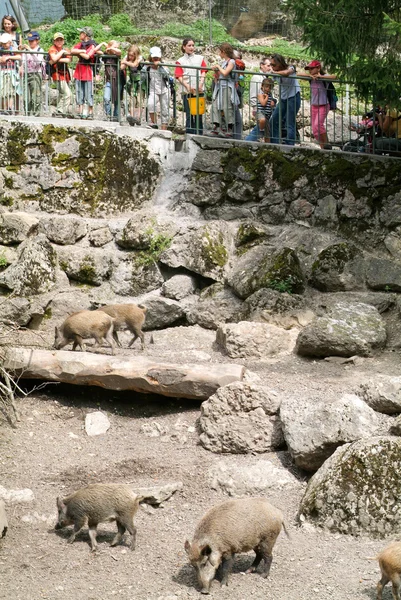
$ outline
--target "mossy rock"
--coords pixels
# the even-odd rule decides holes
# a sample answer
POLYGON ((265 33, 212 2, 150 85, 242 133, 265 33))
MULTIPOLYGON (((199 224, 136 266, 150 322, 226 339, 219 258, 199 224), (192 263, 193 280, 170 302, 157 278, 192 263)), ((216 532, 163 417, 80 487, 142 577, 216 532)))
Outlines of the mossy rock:
POLYGON ((300 514, 315 525, 344 534, 359 535, 363 534, 378 538, 401 533, 401 505, 398 500, 401 494, 401 480, 399 476, 401 465, 401 438, 385 436, 360 440, 337 449, 310 480, 300 506, 300 514))
POLYGON ((321 291, 328 292, 351 290, 361 284, 360 278, 355 277, 355 273, 352 268, 352 263, 357 256, 361 254, 359 250, 354 244, 347 242, 342 242, 332 245, 322 250, 315 261, 312 266, 310 284, 321 291))

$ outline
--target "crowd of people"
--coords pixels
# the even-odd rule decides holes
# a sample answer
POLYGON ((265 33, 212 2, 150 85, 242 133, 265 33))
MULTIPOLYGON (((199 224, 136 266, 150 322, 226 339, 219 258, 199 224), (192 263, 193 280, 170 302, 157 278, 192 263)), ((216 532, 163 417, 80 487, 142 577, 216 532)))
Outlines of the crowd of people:
MULTIPOLYGON (((34 31, 28 32, 25 44, 17 30, 18 25, 13 15, 5 15, 1 21, 0 50, 0 113, 37 115, 41 114, 43 80, 52 81, 57 90, 57 102, 54 116, 94 119, 94 94, 96 82, 102 80, 104 116, 113 120, 119 120, 125 91, 127 100, 127 120, 132 125, 140 125, 144 120, 149 127, 167 129, 171 116, 171 97, 174 116, 176 109, 176 84, 180 90, 186 133, 238 139, 242 139, 243 76, 240 72, 246 68, 239 53, 228 42, 219 46, 221 62, 207 66, 205 57, 195 52, 195 41, 190 36, 184 39, 181 46, 182 55, 177 60, 173 73, 164 65, 160 46, 151 47, 148 57, 143 57, 138 46, 133 43, 124 55, 118 41, 95 43, 92 27, 83 27, 77 31, 78 42, 71 48, 66 47, 63 32, 55 32, 52 46, 46 51, 40 46, 40 32, 34 31), (207 71, 213 71, 210 118, 213 127, 206 132, 204 119, 207 71), (72 82, 75 82, 75 100, 73 94, 72 82)), ((298 79, 300 75, 310 80, 310 102, 311 126, 314 138, 321 148, 331 148, 326 130, 327 116, 332 107, 330 91, 334 89, 331 82, 336 77, 325 72, 320 61, 312 60, 301 74, 279 53, 260 60, 260 71, 252 76, 249 83, 249 103, 256 124, 245 139, 249 141, 260 141, 293 145, 297 142, 297 115, 301 106, 301 88, 298 79)), ((384 150, 401 150, 401 112, 389 108, 381 123, 382 139, 376 142, 384 150)))

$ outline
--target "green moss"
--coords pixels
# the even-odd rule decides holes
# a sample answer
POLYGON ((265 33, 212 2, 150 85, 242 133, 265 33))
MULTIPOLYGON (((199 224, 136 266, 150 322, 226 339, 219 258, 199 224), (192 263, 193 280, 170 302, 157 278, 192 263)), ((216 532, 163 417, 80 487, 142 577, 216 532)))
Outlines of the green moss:
POLYGON ((61 127, 57 127, 50 125, 44 125, 42 130, 38 137, 38 141, 42 148, 42 151, 47 154, 50 154, 54 152, 54 148, 53 146, 54 142, 58 143, 62 143, 68 138, 69 134, 68 130, 61 127))
POLYGON ((6 148, 7 148, 8 160, 11 166, 18 166, 26 163, 26 156, 25 151, 27 142, 32 136, 31 132, 29 127, 21 123, 16 127, 12 128, 8 133, 6 148))
POLYGON ((12 177, 4 177, 4 186, 9 189, 13 189, 14 187, 14 181, 12 177))
POLYGON ((228 260, 228 253, 224 244, 224 240, 222 232, 218 232, 217 238, 213 238, 208 230, 204 229, 203 236, 206 242, 203 242, 202 249, 202 254, 205 264, 208 269, 212 269, 216 267, 224 267, 228 260))
POLYGON ((65 272, 67 272, 69 268, 69 263, 66 261, 60 260, 59 263, 60 269, 64 271, 65 272))
POLYGON ((14 202, 13 198, 5 195, 1 195, 3 196, 0 196, 0 205, 8 206, 12 206, 14 202))
POLYGON ((8 165, 5 167, 7 171, 16 173, 20 171, 21 167, 20 165, 8 165))
POLYGON ((43 317, 44 320, 47 320, 52 318, 52 311, 50 307, 47 307, 44 312, 43 317))
POLYGON ((51 158, 51 165, 56 167, 62 165, 60 166, 65 166, 69 169, 70 167, 68 163, 71 159, 71 155, 66 153, 61 153, 51 158))
POLYGON ((93 259, 89 256, 86 256, 80 266, 77 276, 78 281, 88 284, 93 285, 97 285, 97 278, 95 266, 93 259))
POLYGON ((258 288, 264 287, 274 289, 282 293, 303 293, 305 286, 305 282, 299 260, 293 249, 289 248, 285 248, 276 254, 272 261, 270 256, 266 258, 264 266, 262 263, 260 271, 264 274, 260 278, 258 288))
POLYGON ((149 246, 146 250, 142 250, 136 254, 134 259, 136 265, 141 266, 145 266, 149 265, 158 261, 162 252, 166 250, 171 244, 172 238, 164 234, 160 233, 153 233, 151 228, 148 228, 145 233, 151 236, 149 246))
POLYGON ((2 270, 8 266, 8 262, 4 252, 3 250, 0 254, 0 270, 2 270))

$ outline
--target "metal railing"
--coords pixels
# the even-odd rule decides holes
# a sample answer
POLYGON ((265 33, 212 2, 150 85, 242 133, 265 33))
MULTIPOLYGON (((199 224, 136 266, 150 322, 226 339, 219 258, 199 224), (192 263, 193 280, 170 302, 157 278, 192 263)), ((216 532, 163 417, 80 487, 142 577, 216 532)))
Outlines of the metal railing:
MULTIPOLYGON (((234 71, 225 79, 217 79, 213 68, 191 66, 191 87, 195 93, 189 95, 174 76, 176 63, 162 63, 163 70, 153 68, 152 63, 144 63, 137 71, 128 68, 122 72, 119 59, 108 65, 108 55, 98 56, 91 66, 92 80, 83 82, 74 77, 76 64, 66 64, 62 78, 50 67, 47 52, 41 55, 40 66, 33 71, 28 67, 34 63, 27 61, 32 52, 20 51, 21 60, 0 64, 0 113, 9 115, 54 116, 86 119, 109 120, 137 125, 170 130, 178 134, 188 133, 260 142, 309 145, 313 147, 340 149, 353 152, 380 153, 401 157, 401 112, 390 111, 392 126, 383 128, 389 120, 383 107, 378 106, 374 99, 368 104, 358 99, 351 84, 333 80, 336 95, 330 111, 329 102, 313 106, 310 77, 296 76, 300 91, 285 98, 290 78, 248 71, 234 71), (270 79, 272 100, 267 108, 260 104, 261 83, 266 77, 270 79)), ((326 87, 330 80, 323 80, 326 87)))

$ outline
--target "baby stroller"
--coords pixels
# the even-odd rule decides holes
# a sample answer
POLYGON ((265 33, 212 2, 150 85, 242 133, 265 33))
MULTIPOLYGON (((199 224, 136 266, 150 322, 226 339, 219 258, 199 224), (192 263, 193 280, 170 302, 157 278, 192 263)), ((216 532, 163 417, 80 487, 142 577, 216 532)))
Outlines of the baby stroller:
POLYGON ((358 123, 351 123, 349 129, 356 132, 358 136, 357 139, 351 140, 345 143, 342 148, 343 151, 373 153, 373 143, 374 137, 379 137, 382 135, 380 127, 379 116, 383 114, 383 110, 379 105, 371 111, 363 115, 362 120, 358 123))

